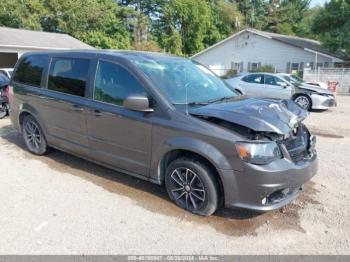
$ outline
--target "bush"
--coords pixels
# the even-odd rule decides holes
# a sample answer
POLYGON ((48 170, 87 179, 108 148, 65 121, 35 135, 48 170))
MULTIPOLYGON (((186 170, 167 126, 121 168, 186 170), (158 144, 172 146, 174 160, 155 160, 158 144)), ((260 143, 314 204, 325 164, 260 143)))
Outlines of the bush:
POLYGON ((270 65, 265 65, 263 66, 262 66, 254 70, 250 70, 249 72, 262 72, 271 73, 275 73, 275 69, 274 66, 270 65))
POLYGON ((148 41, 144 41, 139 43, 135 43, 133 46, 134 51, 135 50, 144 51, 157 52, 161 52, 163 51, 155 41, 150 40, 148 41))
POLYGON ((238 71, 235 69, 231 69, 227 71, 225 75, 222 76, 223 79, 228 79, 234 77, 238 75, 238 71))

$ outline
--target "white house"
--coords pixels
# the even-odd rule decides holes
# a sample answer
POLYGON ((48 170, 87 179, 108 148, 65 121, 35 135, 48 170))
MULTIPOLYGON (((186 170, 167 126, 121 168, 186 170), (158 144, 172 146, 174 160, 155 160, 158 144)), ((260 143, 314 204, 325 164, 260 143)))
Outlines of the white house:
POLYGON ((66 34, 44 32, 40 31, 36 31, 17 29, 4 27, 0 27, 0 68, 9 68, 13 67, 20 56, 24 53, 30 51, 50 50, 65 49, 91 49, 92 47, 66 34))
POLYGON ((341 54, 333 54, 324 49, 318 41, 297 37, 283 35, 251 29, 245 29, 237 33, 194 55, 192 59, 208 67, 219 75, 225 75, 229 69, 237 70, 237 72, 245 72, 256 69, 264 65, 269 65, 273 66, 276 72, 293 72, 302 71, 304 67, 331 67, 336 63, 343 62, 341 54))

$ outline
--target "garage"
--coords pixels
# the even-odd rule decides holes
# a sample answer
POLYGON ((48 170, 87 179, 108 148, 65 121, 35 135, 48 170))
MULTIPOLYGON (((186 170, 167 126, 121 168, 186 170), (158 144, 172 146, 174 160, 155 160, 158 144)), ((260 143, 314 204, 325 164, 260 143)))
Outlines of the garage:
POLYGON ((13 68, 18 59, 24 53, 32 51, 51 50, 82 49, 92 49, 92 47, 67 34, 45 32, 19 29, 4 27, 0 27, 0 68, 13 68))
POLYGON ((10 53, 0 52, 0 68, 13 68, 15 64, 16 63, 18 58, 18 54, 16 53, 10 53))

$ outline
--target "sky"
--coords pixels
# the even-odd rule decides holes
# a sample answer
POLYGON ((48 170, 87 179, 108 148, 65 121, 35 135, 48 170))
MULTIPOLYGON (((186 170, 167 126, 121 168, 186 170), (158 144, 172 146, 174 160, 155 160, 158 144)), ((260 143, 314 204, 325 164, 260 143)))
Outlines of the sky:
POLYGON ((311 0, 311 2, 310 6, 313 7, 317 5, 319 5, 323 6, 326 1, 327 3, 327 0, 311 0))

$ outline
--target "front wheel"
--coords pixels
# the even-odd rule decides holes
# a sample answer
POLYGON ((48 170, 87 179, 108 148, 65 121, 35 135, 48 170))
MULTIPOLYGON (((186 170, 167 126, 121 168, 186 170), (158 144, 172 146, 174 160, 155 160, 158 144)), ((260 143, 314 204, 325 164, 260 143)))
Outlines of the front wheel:
POLYGON ((43 155, 47 153, 48 152, 48 148, 47 143, 42 130, 38 122, 30 115, 29 115, 24 118, 22 128, 22 133, 25 144, 28 150, 32 153, 38 155, 43 155))
POLYGON ((0 119, 3 119, 7 114, 6 110, 2 110, 0 107, 0 119))
POLYGON ((311 110, 312 104, 312 102, 309 96, 305 95, 298 95, 298 96, 294 98, 294 102, 300 106, 302 108, 308 111, 311 110))
POLYGON ((195 159, 181 158, 173 161, 167 168, 165 179, 166 188, 170 198, 180 207, 193 213, 198 215, 209 216, 215 212, 218 206, 219 200, 219 193, 217 181, 213 174, 213 170, 204 163, 195 159))

